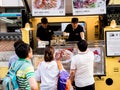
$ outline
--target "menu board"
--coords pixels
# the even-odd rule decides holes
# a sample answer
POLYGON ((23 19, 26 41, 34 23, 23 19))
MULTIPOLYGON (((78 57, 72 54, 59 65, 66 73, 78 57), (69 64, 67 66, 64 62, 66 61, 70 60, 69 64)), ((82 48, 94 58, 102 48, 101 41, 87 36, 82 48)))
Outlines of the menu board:
POLYGON ((83 15, 96 14, 105 14, 106 12, 106 0, 72 0, 72 4, 73 2, 72 7, 73 11, 73 15, 83 15))
POLYGON ((106 42, 105 40, 106 44, 106 56, 120 56, 120 31, 118 30, 114 31, 107 31, 105 32, 105 36, 106 40, 105 38, 106 42))
POLYGON ((65 15, 65 0, 32 0, 32 16, 60 16, 65 15))

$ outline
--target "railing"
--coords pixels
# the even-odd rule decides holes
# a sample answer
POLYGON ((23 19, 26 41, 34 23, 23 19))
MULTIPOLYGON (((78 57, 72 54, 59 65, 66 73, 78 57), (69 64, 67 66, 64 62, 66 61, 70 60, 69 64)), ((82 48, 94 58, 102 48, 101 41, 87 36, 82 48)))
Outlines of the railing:
POLYGON ((22 37, 21 33, 0 33, 0 40, 18 40, 22 38, 22 37))

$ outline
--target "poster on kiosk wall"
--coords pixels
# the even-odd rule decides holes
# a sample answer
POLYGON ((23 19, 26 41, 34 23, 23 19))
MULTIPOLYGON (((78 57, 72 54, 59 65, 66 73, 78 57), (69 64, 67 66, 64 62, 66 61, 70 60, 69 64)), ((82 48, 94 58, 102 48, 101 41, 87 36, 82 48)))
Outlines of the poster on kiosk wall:
POLYGON ((65 15, 65 0, 32 0, 32 16, 61 16, 65 15))
POLYGON ((72 0, 72 3, 73 15, 85 15, 98 14, 105 14, 106 12, 106 0, 72 0))

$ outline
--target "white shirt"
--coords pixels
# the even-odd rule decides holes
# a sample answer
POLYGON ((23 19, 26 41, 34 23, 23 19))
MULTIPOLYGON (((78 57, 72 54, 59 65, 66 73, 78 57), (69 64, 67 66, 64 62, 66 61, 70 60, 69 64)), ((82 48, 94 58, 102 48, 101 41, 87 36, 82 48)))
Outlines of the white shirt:
POLYGON ((56 61, 46 62, 44 61, 40 63, 37 70, 35 72, 36 79, 37 81, 41 81, 40 86, 40 90, 57 90, 57 84, 59 71, 56 61))
POLYGON ((86 52, 80 52, 76 55, 72 57, 71 68, 71 69, 75 69, 76 70, 75 75, 75 85, 78 87, 82 87, 90 85, 94 83, 93 71, 94 55, 92 51, 87 50, 86 52))

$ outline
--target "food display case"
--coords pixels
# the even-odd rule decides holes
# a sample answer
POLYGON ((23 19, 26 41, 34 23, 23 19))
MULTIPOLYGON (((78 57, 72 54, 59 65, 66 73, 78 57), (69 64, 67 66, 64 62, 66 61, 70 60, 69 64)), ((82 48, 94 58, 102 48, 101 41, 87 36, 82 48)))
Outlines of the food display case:
POLYGON ((100 76, 98 75, 102 76, 106 74, 105 71, 105 55, 104 51, 105 53, 105 48, 104 41, 100 40, 98 41, 96 41, 88 42, 89 46, 89 49, 93 51, 95 57, 94 62, 94 75, 97 75, 100 76))
MULTIPOLYGON (((88 42, 89 45, 88 46, 90 50, 92 50, 95 56, 94 65, 94 75, 99 75, 97 76, 101 75, 99 76, 105 75, 105 62, 104 58, 105 60, 104 49, 104 41, 93 41, 95 42, 91 41, 93 42, 88 42)), ((77 45, 75 44, 78 42, 66 42, 66 44, 64 45, 60 45, 58 44, 53 46, 55 49, 55 53, 57 53, 57 51, 62 50, 64 50, 64 54, 61 60, 61 64, 62 63, 64 68, 69 72, 70 70, 71 59, 70 58, 78 53, 77 45)), ((39 63, 44 60, 44 55, 42 54, 40 55, 34 55, 34 66, 36 70, 37 68, 39 63)))

